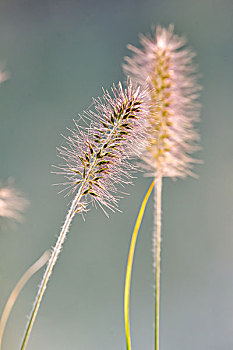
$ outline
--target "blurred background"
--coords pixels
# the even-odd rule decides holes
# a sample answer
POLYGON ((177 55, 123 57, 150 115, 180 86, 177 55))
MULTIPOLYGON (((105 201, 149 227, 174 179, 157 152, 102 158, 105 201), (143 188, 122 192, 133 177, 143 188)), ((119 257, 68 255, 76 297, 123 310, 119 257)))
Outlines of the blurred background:
MULTIPOLYGON (((233 156, 233 119, 232 115, 233 67, 233 0, 120 0, 116 1, 72 0, 0 0, 0 59, 11 76, 0 87, 0 179, 6 182, 9 176, 15 178, 15 186, 23 191, 30 202, 23 223, 0 230, 0 310, 2 310, 13 287, 24 272, 43 252, 54 244, 68 209, 69 199, 64 199, 51 184, 63 181, 51 173, 53 164, 59 164, 56 149, 63 141, 61 134, 68 134, 67 128, 73 128, 73 119, 91 104, 91 98, 102 94, 102 87, 109 89, 112 84, 125 79, 121 68, 123 57, 129 54, 126 45, 130 43, 138 46, 138 33, 150 33, 151 26, 175 24, 175 32, 180 35, 185 34, 189 44, 197 54, 196 62, 202 75, 201 82, 204 88, 200 99, 203 106, 199 126, 202 151, 195 155, 205 163, 194 168, 200 179, 165 180, 163 190, 161 338, 161 350, 179 349, 200 350, 228 350, 233 348, 233 156)), ((126 261, 131 233, 140 202, 151 180, 139 174, 135 185, 127 188, 129 195, 120 202, 121 213, 112 214, 109 220, 100 209, 89 211, 84 222, 81 216, 76 216, 42 303, 28 346, 32 350, 59 350, 66 349, 89 350, 125 350, 123 319, 123 287, 126 261)), ((133 278, 132 305, 132 333, 134 350, 153 349, 154 297, 151 244, 153 225, 153 200, 150 201, 138 241, 133 278)), ((20 295, 8 323, 3 344, 3 350, 19 349, 20 342, 42 274, 42 270, 30 280, 20 295)))

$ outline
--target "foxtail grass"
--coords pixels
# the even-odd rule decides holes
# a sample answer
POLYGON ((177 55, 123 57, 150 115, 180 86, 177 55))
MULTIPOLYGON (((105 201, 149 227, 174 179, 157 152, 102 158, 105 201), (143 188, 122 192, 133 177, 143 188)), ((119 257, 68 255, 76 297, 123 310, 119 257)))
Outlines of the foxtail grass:
MULTIPOLYGON (((155 33, 150 37, 140 36, 142 50, 131 45, 127 46, 133 53, 132 57, 126 57, 124 67, 125 72, 130 76, 132 80, 144 86, 146 83, 150 108, 147 117, 147 143, 142 153, 142 166, 148 175, 157 179, 155 195, 155 225, 153 237, 153 250, 155 274, 155 337, 154 346, 155 350, 159 350, 160 304, 160 283, 161 225, 162 190, 162 181, 164 177, 175 178, 179 177, 183 178, 187 175, 194 175, 192 171, 193 163, 198 162, 191 157, 191 153, 198 149, 196 142, 200 138, 194 127, 194 123, 199 120, 199 104, 197 100, 199 93, 200 87, 197 83, 196 67, 193 63, 194 53, 189 49, 184 47, 186 40, 174 34, 174 29, 172 25, 167 29, 158 26, 155 33)), ((127 334, 127 340, 131 335, 127 334)), ((126 330, 130 330, 127 325, 126 330)))
POLYGON ((66 137, 66 144, 58 149, 60 156, 65 163, 58 166, 57 174, 65 175, 66 181, 64 185, 69 194, 76 193, 62 228, 48 264, 32 309, 22 342, 21 350, 25 349, 43 297, 48 283, 68 232, 72 221, 76 213, 80 213, 84 215, 90 205, 98 205, 106 212, 104 207, 113 211, 117 208, 119 187, 130 182, 131 172, 134 168, 128 161, 132 155, 138 154, 141 148, 145 138, 144 129, 144 119, 146 110, 144 108, 144 93, 140 88, 134 87, 129 80, 127 87, 124 91, 120 83, 117 87, 113 86, 112 91, 113 98, 105 90, 103 98, 94 100, 95 111, 89 111, 84 115, 91 121, 89 127, 85 129, 80 127, 75 121, 76 129, 71 132, 71 136, 66 137))

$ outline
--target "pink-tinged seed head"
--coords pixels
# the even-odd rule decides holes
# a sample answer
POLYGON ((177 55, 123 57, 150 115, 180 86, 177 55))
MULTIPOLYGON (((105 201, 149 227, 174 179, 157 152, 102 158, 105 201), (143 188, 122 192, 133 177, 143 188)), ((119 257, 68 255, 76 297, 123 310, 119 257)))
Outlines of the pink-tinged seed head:
POLYGON ((9 79, 10 75, 9 73, 5 71, 4 66, 4 65, 0 63, 0 84, 9 79))
POLYGON ((12 181, 9 180, 7 185, 0 185, 0 220, 11 220, 21 222, 23 218, 23 213, 25 209, 28 205, 28 201, 24 198, 20 191, 16 190, 12 185, 12 181))
POLYGON ((199 112, 200 106, 197 100, 199 95, 200 87, 197 83, 196 67, 193 63, 194 54, 190 49, 184 48, 186 42, 185 39, 174 34, 174 29, 171 24, 168 29, 158 26, 155 33, 152 37, 140 36, 141 50, 129 45, 129 49, 133 52, 132 57, 125 57, 126 62, 123 67, 126 74, 130 76, 133 81, 142 84, 147 84, 150 106, 148 115, 147 138, 148 143, 142 154, 142 158, 144 161, 144 167, 155 175, 159 174, 163 176, 174 177, 184 177, 188 174, 193 175, 191 171, 192 164, 196 161, 189 155, 197 149, 196 141, 200 138, 194 128, 194 123, 199 120, 199 112))

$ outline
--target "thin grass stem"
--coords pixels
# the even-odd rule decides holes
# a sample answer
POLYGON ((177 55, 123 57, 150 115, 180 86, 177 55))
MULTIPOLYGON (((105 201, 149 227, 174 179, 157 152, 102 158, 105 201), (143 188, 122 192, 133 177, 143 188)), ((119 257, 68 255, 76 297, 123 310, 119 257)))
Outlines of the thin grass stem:
POLYGON ((37 295, 33 306, 25 332, 22 342, 21 346, 21 350, 25 350, 34 322, 38 312, 41 301, 47 286, 48 281, 52 273, 53 269, 63 245, 64 242, 73 218, 77 210, 78 205, 81 197, 82 190, 84 185, 81 186, 79 191, 75 197, 73 201, 58 238, 45 272, 37 295))
POLYGON ((17 298, 22 289, 27 282, 36 272, 42 268, 49 259, 50 255, 49 251, 48 250, 43 253, 43 254, 34 264, 30 266, 20 279, 12 291, 8 299, 2 314, 0 321, 0 350, 1 350, 2 346, 2 341, 4 332, 9 316, 17 298))
POLYGON ((130 154, 136 154, 143 143, 144 145, 144 114, 148 108, 143 109, 145 91, 141 93, 139 87, 135 89, 128 80, 127 89, 123 90, 122 86, 119 82, 118 87, 112 86, 113 99, 106 90, 102 99, 100 98, 94 100, 95 111, 88 111, 85 115, 93 120, 90 124, 89 128, 80 129, 75 121, 77 130, 72 131, 70 136, 66 138, 67 144, 59 149, 59 156, 67 162, 57 168, 63 170, 66 177, 65 185, 68 185, 69 193, 73 193, 79 188, 78 192, 73 201, 49 261, 31 312, 24 336, 22 341, 21 350, 25 349, 48 282, 70 227, 73 218, 76 212, 82 213, 87 211, 86 206, 91 203, 95 206, 98 202, 101 207, 105 206, 114 211, 117 205, 119 199, 113 195, 117 192, 117 184, 122 184, 127 183, 131 171, 134 168, 128 161, 130 154))
POLYGON ((156 234, 155 241, 155 293, 155 350, 159 350, 159 337, 160 315, 160 266, 161 244, 161 205, 162 183, 162 176, 158 176, 157 184, 155 194, 156 217, 155 222, 156 226, 155 230, 156 234))
POLYGON ((131 346, 130 317, 130 291, 131 285, 132 269, 135 250, 138 235, 140 227, 144 214, 146 207, 148 201, 155 184, 156 180, 157 179, 154 179, 145 195, 145 196, 141 204, 132 235, 129 251, 127 264, 125 281, 124 296, 124 309, 125 329, 125 333, 127 350, 131 350, 131 346))

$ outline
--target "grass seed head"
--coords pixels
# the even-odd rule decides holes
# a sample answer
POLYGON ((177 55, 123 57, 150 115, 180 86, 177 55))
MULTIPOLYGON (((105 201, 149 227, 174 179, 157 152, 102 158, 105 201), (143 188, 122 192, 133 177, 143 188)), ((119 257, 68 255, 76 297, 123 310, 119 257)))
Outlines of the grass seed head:
POLYGON ((28 205, 28 201, 24 198, 20 191, 19 191, 12 186, 12 181, 8 179, 8 184, 4 185, 0 185, 0 217, 1 221, 4 220, 16 221, 21 222, 23 218, 23 213, 25 209, 28 205))
POLYGON ((150 101, 150 110, 148 114, 147 138, 148 142, 141 157, 144 161, 144 167, 154 174, 171 177, 184 177, 188 174, 192 174, 191 170, 194 159, 189 155, 197 149, 196 142, 199 138, 197 133, 194 129, 193 123, 199 120, 199 111, 200 107, 197 101, 199 94, 200 87, 197 83, 196 67, 193 63, 194 54, 191 50, 184 47, 186 42, 185 39, 174 34, 174 29, 171 24, 168 29, 158 26, 155 33, 152 37, 140 36, 141 50, 129 45, 129 49, 133 52, 132 57, 125 57, 126 62, 123 67, 126 74, 130 76, 133 81, 142 84, 147 84, 148 90, 148 97, 150 101))
POLYGON ((145 116, 147 104, 144 101, 145 91, 135 86, 128 80, 126 89, 123 89, 121 83, 112 87, 111 92, 105 91, 102 98, 93 99, 93 110, 90 110, 82 116, 85 120, 89 119, 89 128, 81 128, 75 120, 76 129, 72 131, 70 136, 66 137, 66 144, 58 149, 59 155, 65 162, 58 167, 61 171, 55 173, 64 174, 67 180, 64 184, 69 194, 79 191, 81 200, 77 206, 77 211, 82 212, 86 210, 89 203, 95 204, 98 203, 101 207, 105 206, 112 210, 116 209, 119 198, 117 194, 119 190, 119 186, 129 183, 134 166, 128 161, 132 156, 139 155, 141 151, 145 146, 145 127, 146 123, 145 116))

